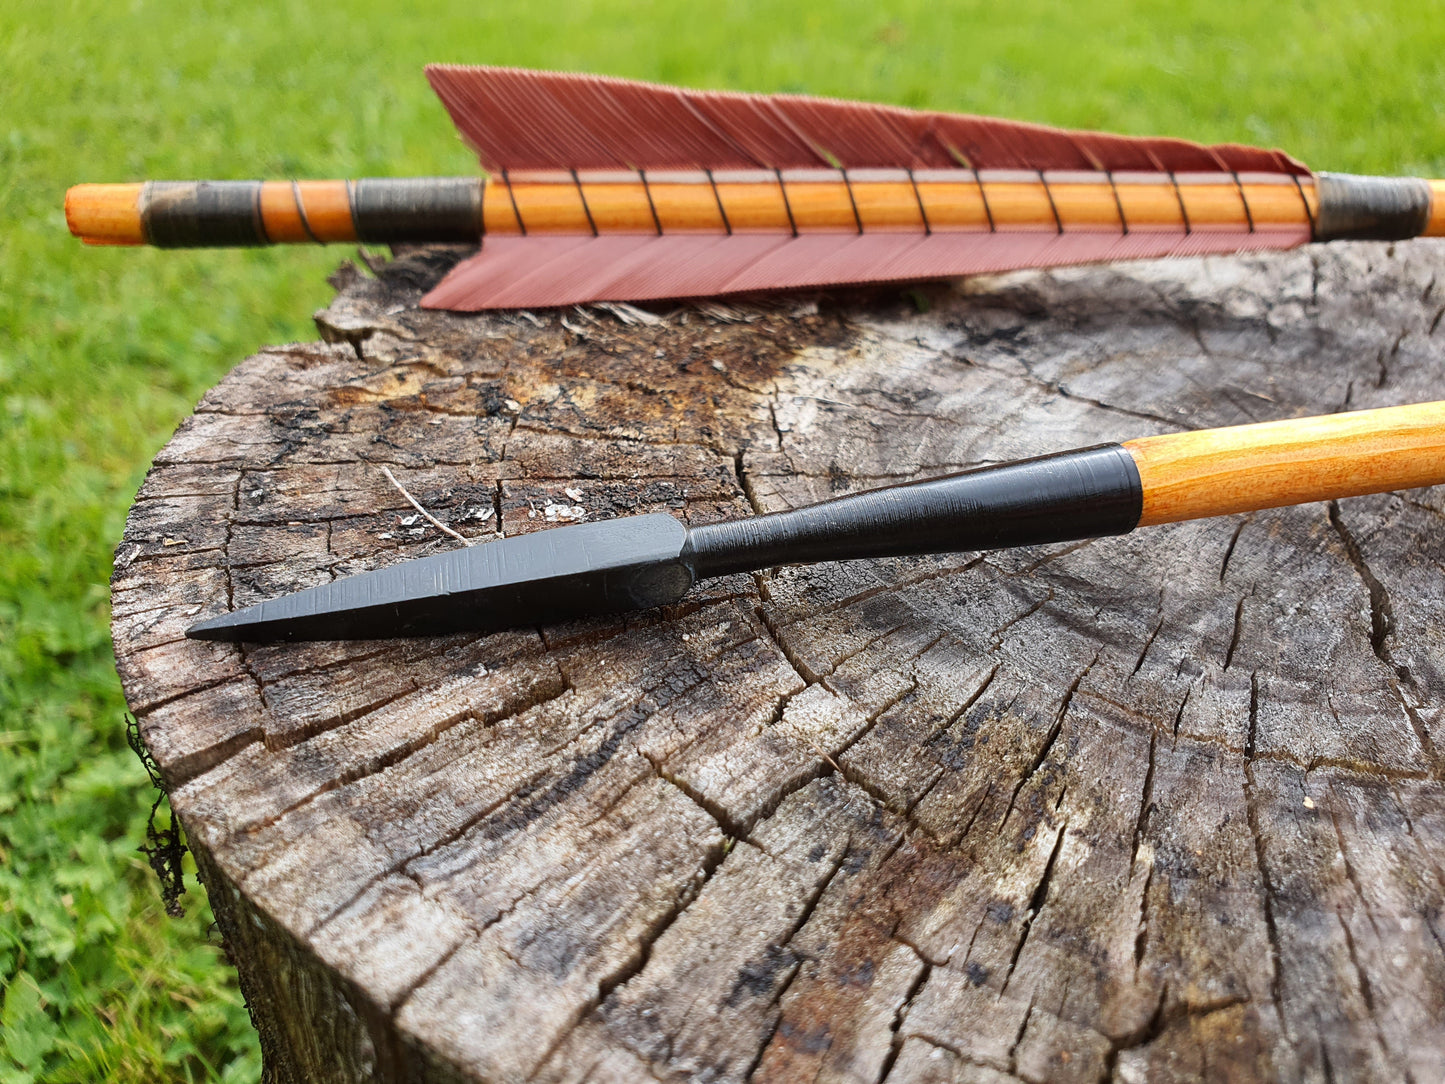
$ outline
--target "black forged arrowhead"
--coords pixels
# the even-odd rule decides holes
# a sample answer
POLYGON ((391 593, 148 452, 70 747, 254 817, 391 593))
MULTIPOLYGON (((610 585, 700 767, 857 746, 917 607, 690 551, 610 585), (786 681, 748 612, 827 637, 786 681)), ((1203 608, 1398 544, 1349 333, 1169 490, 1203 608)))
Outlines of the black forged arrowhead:
POLYGON ((249 641, 382 638, 535 625, 567 618, 663 605, 680 599, 694 584, 687 529, 669 514, 652 514, 540 531, 412 560, 290 594, 196 624, 186 631, 189 638, 227 641, 249 641))
POLYGON ((570 618, 658 606, 678 601, 698 580, 785 564, 989 549, 1128 533, 1139 521, 1142 497, 1139 473, 1128 450, 1113 443, 977 469, 958 474, 859 493, 784 512, 688 528, 668 514, 653 514, 549 529, 422 558, 304 590, 199 623, 186 632, 191 638, 232 641, 368 639, 533 626, 570 618))

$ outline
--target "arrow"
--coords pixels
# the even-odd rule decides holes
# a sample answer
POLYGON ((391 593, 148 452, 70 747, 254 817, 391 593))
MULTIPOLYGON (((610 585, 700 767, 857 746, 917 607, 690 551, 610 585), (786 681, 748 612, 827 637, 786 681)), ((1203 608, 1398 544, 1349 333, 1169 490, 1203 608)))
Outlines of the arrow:
POLYGON ((1124 534, 1137 527, 1322 500, 1445 483, 1445 402, 1157 436, 1059 453, 851 495, 790 511, 690 527, 663 513, 550 529, 423 558, 304 590, 199 623, 186 632, 192 638, 237 641, 379 638, 533 626, 570 618, 666 605, 679 600, 700 580, 787 564, 979 550, 1124 534))
POLYGON ((1030 267, 1293 247, 1310 241, 1445 236, 1445 182, 1315 173, 1280 151, 1059 129, 1007 120, 809 97, 706 92, 579 74, 440 65, 427 68, 429 80, 490 177, 285 181, 162 181, 73 187, 65 197, 68 226, 88 243, 171 247, 333 242, 482 244, 421 301, 424 307, 466 310, 717 295, 762 290, 941 278, 1030 267))

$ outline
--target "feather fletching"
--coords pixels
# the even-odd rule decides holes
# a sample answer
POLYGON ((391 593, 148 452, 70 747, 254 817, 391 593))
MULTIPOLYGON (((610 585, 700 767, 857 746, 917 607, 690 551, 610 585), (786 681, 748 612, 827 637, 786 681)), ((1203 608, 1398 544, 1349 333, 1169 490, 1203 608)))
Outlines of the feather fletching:
POLYGON ((504 68, 432 65, 426 74, 462 135, 494 179, 512 193, 509 175, 546 172, 573 181, 592 230, 565 236, 530 236, 518 209, 512 235, 484 237, 482 252, 459 265, 423 304, 454 309, 549 306, 597 300, 638 300, 796 287, 933 278, 1034 266, 1288 247, 1310 240, 1310 214, 1302 185, 1312 181, 1308 168, 1278 150, 1075 131, 1000 119, 801 96, 697 91, 607 77, 504 68), (855 198, 849 171, 906 170, 921 212, 916 227, 865 229, 856 205, 857 231, 801 234, 788 208, 791 232, 735 233, 722 214, 727 234, 665 233, 655 206, 656 234, 598 232, 578 172, 623 171, 641 178, 668 171, 768 171, 759 183, 782 188, 787 170, 832 170, 855 198), (985 174, 1030 173, 1054 205, 1047 176, 1089 173, 1114 190, 1118 218, 1073 230, 1055 207, 1046 227, 997 225, 991 211, 983 229, 937 229, 928 221, 913 171, 954 170, 984 191, 985 174), (1172 222, 1131 232, 1114 175, 1152 176, 1178 201, 1172 222), (1200 229, 1190 221, 1178 177, 1237 188, 1236 222, 1200 229), (1240 175, 1288 185, 1294 206, 1286 222, 1255 222, 1240 175))
POLYGON ((1230 144, 1207 146, 1178 139, 1133 137, 1070 130, 1007 120, 812 97, 690 90, 596 75, 434 64, 427 68, 427 78, 486 170, 729 168, 944 168, 961 166, 972 169, 1309 173, 1307 168, 1282 152, 1230 144))

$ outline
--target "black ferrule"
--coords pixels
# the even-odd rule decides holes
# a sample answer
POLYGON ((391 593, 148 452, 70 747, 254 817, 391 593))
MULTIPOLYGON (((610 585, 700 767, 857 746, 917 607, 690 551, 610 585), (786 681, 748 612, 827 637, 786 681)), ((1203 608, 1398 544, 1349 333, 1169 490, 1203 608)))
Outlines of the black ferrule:
POLYGON ((424 177, 392 179, 360 179, 353 183, 351 206, 358 239, 372 243, 476 243, 482 235, 482 199, 484 182, 478 178, 424 177))
POLYGON ((1413 178, 1375 177, 1323 172, 1315 175, 1318 204, 1313 240, 1322 241, 1353 239, 1391 241, 1417 237, 1425 230, 1430 216, 1432 197, 1431 188, 1425 181, 1413 178))
POLYGON ((140 202, 141 226, 150 244, 164 248, 237 246, 257 246, 269 243, 264 231, 260 209, 261 181, 153 181, 144 185, 140 202))
POLYGON ((696 579, 755 570, 781 564, 982 550, 1065 541, 1127 533, 1137 525, 1142 509, 1142 486, 1133 456, 1119 444, 1105 444, 856 494, 794 510, 694 528, 688 533, 696 579))

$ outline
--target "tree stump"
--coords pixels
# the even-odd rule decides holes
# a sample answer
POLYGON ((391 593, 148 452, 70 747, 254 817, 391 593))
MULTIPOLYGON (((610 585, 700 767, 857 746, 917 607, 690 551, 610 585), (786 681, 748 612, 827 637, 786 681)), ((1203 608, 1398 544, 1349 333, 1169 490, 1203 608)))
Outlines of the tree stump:
POLYGON ((485 636, 241 647, 182 639, 190 622, 274 595, 458 545, 415 512, 382 467, 439 520, 477 541, 573 521, 667 509, 696 524, 1000 460, 1147 434, 1441 398, 1445 248, 1420 242, 1020 274, 947 287, 686 306, 658 315, 623 307, 465 316, 414 307, 457 254, 440 248, 405 252, 370 278, 352 270, 318 323, 333 341, 263 349, 208 394, 158 457, 130 513, 113 584, 115 646, 127 697, 171 791, 260 1033, 270 1081, 883 1081, 1439 1080, 1445 1063, 1445 531, 1445 489, 1423 490, 1144 530, 1127 537, 1032 549, 789 568, 715 581, 672 609, 485 636))

